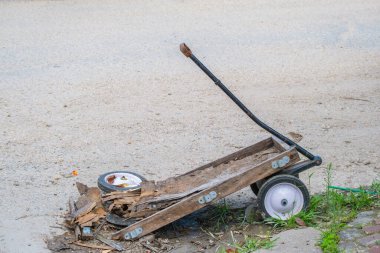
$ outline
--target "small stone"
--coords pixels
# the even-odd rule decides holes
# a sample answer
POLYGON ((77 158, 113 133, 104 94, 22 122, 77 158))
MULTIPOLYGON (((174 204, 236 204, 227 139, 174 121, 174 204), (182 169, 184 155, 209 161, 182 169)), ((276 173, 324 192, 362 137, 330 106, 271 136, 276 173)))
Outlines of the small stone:
POLYGON ((305 227, 306 225, 306 224, 303 220, 298 217, 296 217, 295 222, 300 226, 305 227))
POLYGON ((375 222, 376 225, 380 225, 380 219, 376 219, 375 222))
POLYGON ((377 246, 374 246, 369 249, 369 253, 380 253, 380 246, 379 245, 375 245, 377 246))
POLYGON ((357 245, 353 242, 351 241, 341 241, 339 244, 339 249, 343 251, 341 252, 358 252, 359 247, 362 248, 362 247, 357 245))
POLYGON ((342 230, 339 234, 339 238, 340 236, 341 240, 354 240, 354 239, 359 237, 363 235, 362 234, 360 230, 355 228, 350 228, 342 230))
POLYGON ((367 226, 363 228, 363 231, 367 234, 372 234, 380 232, 380 225, 375 225, 377 226, 367 226))
POLYGON ((380 240, 380 234, 373 234, 375 235, 371 235, 361 238, 359 241, 362 245, 367 246, 371 246, 375 244, 376 242, 376 241, 380 240))
POLYGON ((372 211, 364 211, 366 212, 359 213, 356 219, 349 223, 348 226, 352 226, 355 227, 359 225, 362 227, 366 225, 367 224, 372 223, 373 219, 374 212, 372 211))

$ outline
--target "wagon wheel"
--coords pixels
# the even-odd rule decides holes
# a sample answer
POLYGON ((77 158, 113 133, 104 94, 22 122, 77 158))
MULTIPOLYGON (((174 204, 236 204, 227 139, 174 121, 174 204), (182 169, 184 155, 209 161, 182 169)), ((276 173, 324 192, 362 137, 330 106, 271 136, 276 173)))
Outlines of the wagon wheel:
POLYGON ((302 181, 295 176, 287 175, 277 175, 267 180, 262 186, 259 191, 258 196, 258 206, 263 212, 266 217, 271 217, 283 220, 287 220, 292 216, 306 209, 309 203, 310 198, 309 193, 306 187, 302 181))
POLYGON ((260 189, 263 184, 265 183, 266 179, 262 179, 262 180, 257 181, 254 183, 250 185, 252 192, 257 196, 260 189))
MULTIPOLYGON (((265 178, 263 179, 262 179, 250 185, 252 191, 257 197, 259 192, 259 191, 262 185, 268 180, 269 180, 269 178, 265 178)), ((292 175, 294 176, 298 178, 299 178, 299 174, 295 174, 297 175, 292 175)))
POLYGON ((141 188, 141 183, 146 180, 144 177, 134 172, 126 171, 112 171, 114 172, 109 172, 99 176, 98 181, 98 186, 103 192, 108 193, 115 191, 123 191, 136 190, 140 188, 141 188), (117 180, 119 182, 113 182, 117 180), (120 185, 116 184, 120 182, 120 185))

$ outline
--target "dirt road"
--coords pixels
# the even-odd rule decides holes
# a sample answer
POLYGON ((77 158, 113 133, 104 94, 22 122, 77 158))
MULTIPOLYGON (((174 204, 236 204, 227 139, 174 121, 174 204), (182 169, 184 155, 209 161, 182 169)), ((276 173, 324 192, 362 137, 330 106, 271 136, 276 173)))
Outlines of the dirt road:
MULTIPOLYGON (((266 133, 257 127, 193 64, 179 52, 178 45, 184 41, 236 94, 250 108, 275 128, 284 133, 292 131, 304 135, 301 144, 323 157, 325 163, 332 162, 336 168, 334 184, 355 187, 380 177, 380 2, 376 0, 268 1, 250 1, 93 1, 0 1, 0 174, 3 182, 0 186, 0 252, 47 252, 43 239, 45 235, 62 232, 56 225, 65 209, 68 196, 76 192, 73 185, 77 180, 94 186, 99 174, 112 170, 126 169, 136 171, 151 179, 162 179, 185 171, 254 143, 265 137, 266 133), (63 176, 76 169, 80 175, 71 179, 63 176)), ((323 190, 323 169, 313 169, 300 175, 314 192, 323 190)), ((235 202, 250 202, 253 196, 248 190, 235 202)))

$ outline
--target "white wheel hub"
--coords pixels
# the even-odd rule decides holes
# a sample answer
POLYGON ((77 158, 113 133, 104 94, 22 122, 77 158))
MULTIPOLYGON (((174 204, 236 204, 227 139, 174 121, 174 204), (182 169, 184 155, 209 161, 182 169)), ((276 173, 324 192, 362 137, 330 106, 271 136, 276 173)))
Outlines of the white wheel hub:
POLYGON ((116 186, 121 188, 125 188, 136 187, 140 185, 142 181, 140 178, 132 174, 125 172, 116 172, 118 173, 113 173, 104 178, 106 179, 105 180, 108 184, 116 186))
POLYGON ((298 213, 303 209, 304 203, 304 197, 301 191, 297 186, 290 183, 278 183, 270 188, 266 194, 264 200, 264 205, 267 212, 271 217, 276 218, 283 220, 287 220, 292 216, 298 213))

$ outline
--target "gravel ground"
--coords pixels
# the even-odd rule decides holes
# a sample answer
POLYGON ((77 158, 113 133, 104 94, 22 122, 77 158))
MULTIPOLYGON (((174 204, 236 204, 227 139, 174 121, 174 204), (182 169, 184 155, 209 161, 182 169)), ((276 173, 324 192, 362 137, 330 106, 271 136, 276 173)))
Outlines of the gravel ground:
MULTIPOLYGON (((246 1, 96 1, 0 1, 0 174, 4 181, 0 186, 0 252, 47 252, 43 239, 46 235, 63 232, 56 225, 65 209, 68 197, 76 191, 73 186, 76 180, 95 186, 98 175, 111 170, 130 169, 156 180, 183 173, 195 167, 252 144, 268 135, 259 129, 178 50, 180 42, 187 42, 195 54, 256 113, 275 128, 284 133, 292 131, 305 136, 300 144, 323 157, 325 164, 331 161, 335 165, 334 184, 355 187, 380 177, 379 153, 380 135, 380 2, 376 0, 266 1, 262 0, 246 1), (63 176, 76 169, 80 175, 71 179, 63 176)), ((324 169, 312 169, 300 175, 313 192, 323 191, 324 169)), ((240 198, 232 198, 237 203, 251 202, 252 194, 245 190, 240 198)))

